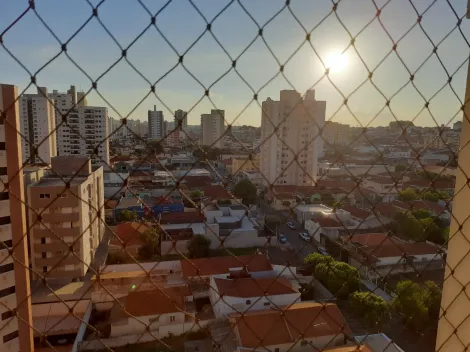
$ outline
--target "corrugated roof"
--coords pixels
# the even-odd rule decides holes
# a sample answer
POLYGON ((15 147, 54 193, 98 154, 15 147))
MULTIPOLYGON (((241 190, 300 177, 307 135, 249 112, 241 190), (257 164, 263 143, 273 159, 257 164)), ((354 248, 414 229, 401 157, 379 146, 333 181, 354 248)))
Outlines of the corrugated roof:
POLYGON ((269 278, 251 278, 229 279, 224 279, 218 278, 214 279, 219 295, 224 296, 238 297, 245 298, 266 296, 287 294, 296 293, 298 292, 287 278, 283 277, 269 278))
POLYGON ((295 343, 303 337, 307 339, 324 336, 335 336, 342 333, 348 335, 352 333, 339 309, 335 304, 325 304, 313 302, 301 302, 288 307, 282 307, 276 310, 250 311, 241 315, 237 313, 229 316, 235 322, 241 346, 252 348, 256 348, 260 346, 260 339, 263 346, 270 346, 295 343))
POLYGON ((184 297, 191 295, 191 292, 187 286, 183 286, 179 287, 175 287, 160 289, 141 291, 131 291, 127 297, 125 304, 125 308, 128 313, 134 316, 145 316, 161 314, 166 314, 176 312, 180 312, 185 310, 184 297))
POLYGON ((264 255, 246 255, 242 256, 229 256, 223 257, 201 258, 181 260, 181 264, 183 275, 186 278, 190 277, 205 276, 229 273, 230 268, 242 267, 245 266, 249 272, 270 271, 272 270, 272 266, 268 258, 264 255))

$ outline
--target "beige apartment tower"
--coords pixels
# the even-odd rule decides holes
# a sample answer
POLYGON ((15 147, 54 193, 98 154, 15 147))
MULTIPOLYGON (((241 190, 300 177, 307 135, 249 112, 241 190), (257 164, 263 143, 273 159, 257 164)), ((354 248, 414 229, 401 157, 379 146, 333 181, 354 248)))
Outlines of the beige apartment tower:
POLYGON ((31 325, 32 325, 28 254, 26 234, 24 199, 21 144, 19 131, 20 127, 20 114, 17 96, 17 87, 10 85, 0 85, 0 177, 1 181, 0 186, 0 351, 5 352, 30 351, 34 350, 31 325), (8 183, 8 190, 3 186, 8 183))
POLYGON ((224 126, 225 110, 217 110, 213 109, 210 114, 201 114, 202 145, 215 147, 220 149, 222 146, 222 136, 224 132, 224 126))
POLYGON ((31 262, 36 277, 44 276, 48 278, 79 278, 85 275, 94 259, 96 250, 103 238, 104 230, 104 215, 103 206, 104 202, 103 167, 92 167, 89 158, 81 156, 59 156, 52 159, 52 174, 44 177, 36 183, 28 186, 28 205, 33 210, 29 210, 31 262), (73 244, 73 252, 69 249, 73 244))
POLYGON ((346 124, 342 124, 337 122, 327 121, 324 127, 323 132, 323 136, 325 144, 332 146, 347 146, 349 142, 350 138, 350 126, 346 124))
POLYGON ((260 168, 261 172, 270 184, 306 186, 312 185, 316 182, 318 157, 323 148, 323 140, 319 134, 325 122, 326 101, 316 101, 314 90, 309 90, 303 98, 299 93, 293 90, 282 90, 280 94, 280 101, 273 101, 270 97, 262 103, 261 140, 266 141, 260 148, 260 168))

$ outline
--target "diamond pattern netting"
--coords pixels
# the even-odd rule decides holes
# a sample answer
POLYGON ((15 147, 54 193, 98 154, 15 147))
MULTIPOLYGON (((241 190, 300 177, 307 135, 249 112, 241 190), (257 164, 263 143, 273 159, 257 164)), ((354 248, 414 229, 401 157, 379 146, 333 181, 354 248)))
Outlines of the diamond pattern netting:
POLYGON ((24 82, 15 101, 2 109, 3 126, 14 127, 24 146, 32 151, 21 169, 1 179, 7 198, 21 203, 28 214, 28 228, 11 243, 2 239, 1 275, 24 267, 31 278, 31 291, 26 295, 16 294, 16 307, 0 299, 3 324, 0 331, 4 343, 28 337, 13 334, 16 321, 30 325, 37 347, 59 351, 63 344, 74 345, 75 350, 127 350, 131 344, 140 350, 182 350, 206 341, 198 350, 235 351, 237 347, 248 350, 327 351, 345 345, 354 350, 390 351, 394 343, 406 351, 446 350, 450 340, 463 351, 469 347, 463 329, 468 313, 457 322, 448 315, 466 293, 466 279, 457 274, 465 265, 470 249, 464 226, 470 214, 461 211, 469 180, 463 160, 467 144, 462 132, 459 145, 447 137, 454 122, 467 119, 463 85, 469 45, 463 4, 447 1, 365 1, 356 9, 347 0, 314 2, 305 9, 296 2, 265 3, 264 12, 249 2, 232 0, 212 7, 197 1, 182 1, 189 16, 170 0, 159 5, 139 0, 132 3, 146 17, 137 30, 129 12, 129 29, 114 28, 107 16, 120 6, 110 1, 84 1, 86 15, 68 37, 58 32, 52 16, 31 0, 18 14, 0 16, 0 63, 17 64, 24 82), (90 156, 117 180, 103 203, 78 191, 86 161, 68 176, 51 168, 59 193, 46 196, 40 207, 9 187, 36 163, 49 164, 41 158, 41 150, 67 128, 78 143, 87 143, 90 156), (224 129, 206 145, 179 119, 157 143, 135 129, 133 118, 153 100, 172 118, 180 103, 166 92, 168 81, 183 75, 197 94, 186 108, 188 117, 208 109, 219 110, 229 103, 219 97, 218 91, 225 82, 242 92, 231 121, 223 114, 224 129), (37 87, 39 96, 54 106, 56 123, 46 136, 35 141, 12 121, 22 98, 37 87), (65 109, 39 88, 48 84, 53 68, 63 69, 64 62, 87 83, 84 94, 65 109), (103 139, 93 139, 72 121, 86 99, 101 101, 118 120, 118 126, 109 127, 103 139), (16 29, 33 22, 52 42, 50 50, 34 62, 15 45, 16 29), (326 136, 333 124, 323 123, 308 106, 309 90, 328 91, 326 121, 356 124, 342 143, 326 136), (109 77, 113 75, 131 86, 134 78, 146 87, 124 110, 122 100, 108 97, 109 77), (90 28, 101 36, 105 59, 94 65, 73 47, 90 28), (301 93, 277 114, 265 108, 266 97, 284 88, 301 93), (176 172, 161 149, 175 146, 196 156, 182 172, 176 172), (149 43, 147 36, 157 36, 162 53, 151 54, 158 67, 158 74, 142 64, 140 43, 149 43), (253 112, 263 116, 260 136, 256 147, 249 146, 238 125, 253 121, 253 112), (124 139, 131 142, 129 171, 118 170, 117 158, 103 158, 102 149, 125 149, 124 139), (186 222, 147 210, 165 206, 172 197, 185 205, 186 222), (63 198, 73 199, 89 218, 59 221, 64 212, 63 198), (184 34, 167 23, 172 12, 201 28, 184 34), (225 163, 213 160, 222 154, 244 155, 237 169, 227 178, 225 163), (300 148, 297 142, 305 136, 301 127, 295 139, 287 138, 301 110, 309 137, 300 148), (342 46, 333 63, 326 55, 323 40, 332 35, 342 46), (316 73, 304 80, 299 79, 300 64, 306 56, 317 63, 316 73), (209 40, 220 64, 211 66, 210 53, 192 62, 209 40), (194 171, 205 168, 216 186, 192 181, 194 171), (29 244, 31 266, 17 255, 21 237, 29 244), (307 231, 313 242, 302 241, 284 223, 296 219, 297 231, 307 231), (126 199, 138 200, 142 212, 119 212, 126 199), (73 266, 87 269, 64 283, 56 279, 73 266), (346 56, 354 63, 346 80, 336 70, 346 56), (317 173, 303 157, 312 150, 321 154, 317 173), (329 207, 305 216, 301 209, 312 203, 327 203, 329 207), (303 176, 302 186, 287 184, 284 175, 295 171, 303 176), (227 16, 235 16, 243 25, 239 33, 222 27, 230 22, 227 16), (406 165, 394 165, 392 154, 406 150, 406 165), (370 345, 378 332, 390 337, 380 348, 370 345), (358 171, 360 148, 369 150, 367 163, 358 171), (373 133, 385 117, 391 121, 386 133, 373 133), (37 243, 33 231, 47 231, 48 241, 37 243), (33 320, 19 313, 33 300, 33 320), (436 341, 437 324, 452 332, 436 341), (243 179, 245 167, 256 178, 257 186, 243 179), (165 173, 165 186, 155 187, 158 177, 153 171, 165 173), (433 152, 440 161, 440 168, 428 168, 433 152), (273 265, 272 270, 258 269, 265 256, 273 265), (445 13, 443 22, 436 25, 436 12, 445 13), (64 228, 74 229, 80 221, 80 233, 64 232, 64 228), (275 178, 265 166, 276 163, 275 178), (141 172, 150 163, 150 173, 141 172), (314 254, 327 250, 331 255, 314 254))

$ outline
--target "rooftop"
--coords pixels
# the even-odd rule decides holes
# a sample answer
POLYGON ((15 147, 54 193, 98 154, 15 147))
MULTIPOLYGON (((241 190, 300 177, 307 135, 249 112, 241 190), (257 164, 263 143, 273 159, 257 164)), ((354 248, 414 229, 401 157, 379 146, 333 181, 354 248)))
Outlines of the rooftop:
POLYGON ((142 202, 140 199, 133 196, 132 197, 126 198, 122 198, 116 208, 117 209, 126 209, 130 207, 140 207, 142 206, 142 202))
POLYGON ((280 276, 281 277, 269 278, 247 278, 231 279, 215 278, 214 280, 217 287, 218 294, 222 296, 228 296, 244 298, 267 296, 268 295, 279 295, 297 293, 298 292, 287 278, 280 276))
POLYGON ((190 277, 205 276, 229 273, 229 268, 246 267, 249 272, 272 271, 272 266, 268 258, 264 255, 245 255, 243 256, 230 256, 222 257, 202 258, 181 260, 181 264, 183 275, 186 278, 190 277))
POLYGON ((309 205, 296 205, 295 210, 297 210, 302 212, 315 213, 319 213, 324 212, 331 213, 332 211, 332 209, 324 205, 320 204, 311 204, 309 205))
POLYGON ((192 223, 200 223, 204 222, 205 216, 197 210, 192 212, 178 212, 162 213, 160 219, 160 224, 171 224, 192 223))
POLYGON ((335 304, 328 304, 312 302, 300 302, 287 307, 282 307, 278 310, 249 311, 244 313, 243 316, 237 313, 231 314, 230 319, 235 322, 235 329, 237 330, 241 345, 250 348, 257 348, 262 338, 263 346, 270 346, 296 343, 302 338, 309 339, 324 336, 335 336, 342 333, 348 335, 352 334, 341 312, 335 304))
POLYGON ((131 222, 119 223, 115 228, 111 236, 109 244, 117 246, 138 246, 142 245, 141 235, 147 230, 152 227, 150 223, 131 222))

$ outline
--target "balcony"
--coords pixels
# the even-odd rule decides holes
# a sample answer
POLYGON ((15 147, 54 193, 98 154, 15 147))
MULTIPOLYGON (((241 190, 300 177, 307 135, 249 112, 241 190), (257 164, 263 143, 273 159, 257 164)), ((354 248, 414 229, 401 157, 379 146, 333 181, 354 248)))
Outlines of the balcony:
MULTIPOLYGON (((63 242, 58 239, 54 238, 55 241, 51 243, 39 244, 34 244, 34 251, 38 253, 39 252, 52 252, 63 251, 68 252, 69 250, 69 244, 63 242)), ((80 242, 78 241, 73 244, 74 252, 78 254, 80 247, 80 242)))
POLYGON ((34 228, 33 231, 33 235, 35 239, 46 237, 57 238, 57 236, 61 237, 62 238, 66 236, 71 236, 75 239, 81 235, 80 228, 64 228, 44 229, 34 228))
POLYGON ((76 264, 81 263, 80 259, 75 255, 71 253, 69 253, 65 256, 55 256, 47 258, 35 258, 34 261, 34 265, 37 267, 50 266, 54 267, 57 266, 72 265, 76 264))
POLYGON ((71 222, 75 222, 80 220, 80 217, 78 212, 73 212, 75 213, 46 213, 42 214, 42 218, 44 222, 54 223, 71 222))

